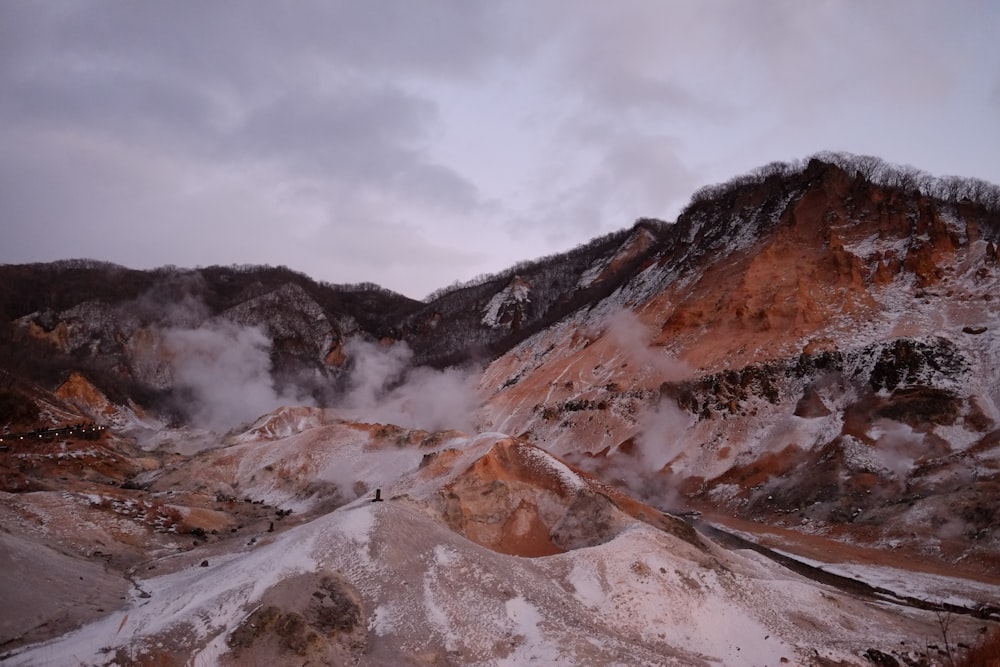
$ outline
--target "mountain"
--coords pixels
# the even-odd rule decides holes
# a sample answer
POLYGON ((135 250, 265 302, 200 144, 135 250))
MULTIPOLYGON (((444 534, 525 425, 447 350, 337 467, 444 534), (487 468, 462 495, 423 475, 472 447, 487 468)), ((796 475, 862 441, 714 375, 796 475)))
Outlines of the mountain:
POLYGON ((770 177, 735 189, 731 194, 691 204, 643 270, 606 299, 526 341, 490 364, 482 386, 494 389, 487 403, 486 422, 596 471, 642 468, 642 495, 664 487, 703 510, 721 509, 741 517, 804 530, 849 534, 852 539, 911 548, 922 557, 961 556, 988 570, 996 568, 995 499, 997 494, 998 388, 1000 311, 994 300, 1000 286, 997 214, 967 202, 952 203, 876 185, 834 164, 812 161, 799 175, 770 177))
POLYGON ((440 292, 424 304, 370 284, 339 286, 320 283, 283 267, 233 266, 189 270, 170 267, 145 272, 88 260, 70 260, 48 264, 0 266, 0 368, 12 383, 20 378, 54 387, 74 371, 81 371, 103 391, 123 401, 131 397, 178 423, 192 417, 180 409, 186 401, 170 363, 177 347, 194 341, 177 341, 190 331, 213 331, 223 345, 252 346, 253 341, 235 340, 239 331, 256 328, 267 338, 255 347, 264 348, 276 392, 288 390, 318 403, 329 403, 343 388, 347 360, 342 347, 352 338, 405 342, 413 353, 413 363, 438 367, 488 360, 530 335, 616 288, 633 271, 665 224, 645 219, 631 228, 595 240, 565 254, 524 263, 507 272, 440 292))
POLYGON ((442 290, 421 303, 371 285, 328 286, 281 267, 166 268, 145 272, 83 260, 0 267, 0 529, 1 661, 11 664, 366 664, 932 665, 972 660, 972 645, 998 637, 1000 541, 995 529, 1000 487, 1000 290, 1000 188, 973 179, 937 178, 865 157, 824 154, 798 164, 774 164, 698 192, 674 224, 647 219, 570 251, 442 290))

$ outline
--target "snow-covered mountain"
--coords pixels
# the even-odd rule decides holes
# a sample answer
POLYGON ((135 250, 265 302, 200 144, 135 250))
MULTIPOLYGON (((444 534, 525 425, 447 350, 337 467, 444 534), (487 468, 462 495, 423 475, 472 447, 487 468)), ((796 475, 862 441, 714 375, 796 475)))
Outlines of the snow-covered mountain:
MULTIPOLYGON (((5 633, 35 639, 68 624, 61 614, 70 604, 81 627, 48 642, 10 651, 8 664, 400 664, 651 664, 849 664, 871 647, 918 656, 936 632, 934 614, 820 584, 748 550, 726 550, 676 518, 665 515, 526 442, 500 434, 431 433, 341 421, 326 410, 297 408, 278 411, 213 449, 157 465, 151 461, 123 487, 110 483, 12 495, 4 505, 7 600, 17 600, 19 613, 6 616, 5 633)), ((996 599, 1000 586, 929 573, 921 574, 870 564, 855 564, 855 573, 894 593, 970 607, 996 599)), ((68 458, 84 466, 100 457, 70 449, 68 458)), ((956 624, 968 633, 983 622, 956 624)))
POLYGON ((799 165, 773 165, 697 193, 675 224, 646 220, 570 251, 444 290, 420 304, 370 285, 335 288, 283 269, 240 267, 140 272, 89 262, 0 267, 0 498, 0 663, 21 665, 326 664, 395 665, 913 665, 956 664, 1000 623, 1000 537, 996 532, 1000 477, 1000 254, 1000 189, 971 179, 938 179, 864 158, 827 154, 799 165))
POLYGON ((662 244, 643 270, 607 298, 522 342, 488 366, 480 386, 489 396, 482 418, 493 428, 520 435, 591 470, 620 477, 645 499, 659 494, 676 501, 809 532, 844 533, 866 542, 910 547, 923 557, 965 558, 995 570, 998 538, 995 532, 1000 371, 1000 264, 997 257, 997 217, 926 197, 902 195, 849 174, 837 165, 814 162, 798 177, 752 187, 730 207, 694 205, 678 223, 674 245, 662 244))

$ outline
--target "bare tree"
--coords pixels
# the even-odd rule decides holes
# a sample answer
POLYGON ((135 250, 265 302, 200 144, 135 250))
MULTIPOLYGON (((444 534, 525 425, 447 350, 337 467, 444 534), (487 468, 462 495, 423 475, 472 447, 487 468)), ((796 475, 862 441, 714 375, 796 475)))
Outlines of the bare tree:
POLYGON ((944 646, 945 657, 949 667, 955 667, 955 657, 953 654, 949 636, 949 633, 956 617, 953 613, 946 611, 935 611, 935 615, 944 646))

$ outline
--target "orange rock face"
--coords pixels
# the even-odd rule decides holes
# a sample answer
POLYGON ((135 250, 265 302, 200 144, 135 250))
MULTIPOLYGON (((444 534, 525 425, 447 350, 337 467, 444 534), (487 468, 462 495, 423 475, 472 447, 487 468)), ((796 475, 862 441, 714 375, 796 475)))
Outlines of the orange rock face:
POLYGON ((110 417, 116 414, 118 409, 106 396, 81 374, 74 372, 55 392, 58 397, 76 406, 85 412, 97 416, 110 417))
POLYGON ((58 323, 52 331, 47 331, 33 321, 27 323, 26 330, 29 335, 39 340, 47 342, 62 351, 68 351, 69 347, 69 330, 67 324, 63 322, 58 323))
POLYGON ((346 356, 343 350, 343 346, 340 341, 336 341, 332 346, 324 359, 324 363, 329 366, 342 367, 346 360, 346 356))
POLYGON ((600 544, 612 538, 633 519, 639 519, 697 544, 697 538, 684 524, 618 491, 612 487, 529 444, 512 439, 499 440, 482 456, 440 491, 438 503, 444 519, 449 526, 480 545, 502 553, 527 557, 550 555, 585 546, 600 544))
MULTIPOLYGON (((994 458, 959 464, 950 459, 970 443, 994 442, 996 394, 992 380, 997 347, 984 337, 1000 328, 994 304, 998 279, 995 217, 902 191, 872 185, 833 168, 769 209, 759 192, 704 209, 697 220, 677 223, 688 239, 651 256, 642 279, 651 288, 628 290, 617 301, 630 316, 622 319, 610 306, 615 297, 529 339, 492 363, 482 380, 484 427, 511 433, 620 483, 638 474, 644 482, 628 484, 636 494, 665 485, 685 498, 747 516, 765 516, 792 525, 818 517, 867 536, 863 522, 889 521, 900 534, 917 535, 921 515, 943 524, 950 511, 929 501, 907 518, 900 475, 912 475, 911 485, 981 469, 995 470, 994 458), (940 416, 940 405, 950 406, 946 419, 940 416), (757 210, 769 211, 763 223, 757 210)), ((950 502, 966 505, 964 536, 983 530, 979 517, 992 513, 981 501, 994 479, 980 476, 975 489, 963 487, 950 502)), ((966 540, 963 548, 986 560, 989 548, 966 540)), ((977 443, 965 452, 984 452, 977 443)))

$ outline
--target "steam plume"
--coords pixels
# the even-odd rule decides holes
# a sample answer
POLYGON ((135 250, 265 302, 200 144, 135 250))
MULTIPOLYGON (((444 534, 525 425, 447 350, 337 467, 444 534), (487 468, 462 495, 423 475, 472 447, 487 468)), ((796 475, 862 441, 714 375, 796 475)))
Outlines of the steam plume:
POLYGON ((175 385, 188 393, 192 399, 186 407, 197 425, 216 431, 222 432, 286 404, 301 404, 309 401, 297 396, 279 394, 275 389, 271 374, 270 352, 272 341, 260 328, 239 326, 226 320, 213 320, 194 328, 175 328, 162 330, 162 340, 170 359, 170 366, 175 385))
POLYGON ((638 317, 633 311, 624 308, 620 308, 611 313, 604 321, 606 333, 633 365, 650 370, 662 381, 680 380, 690 375, 690 366, 669 355, 662 349, 649 345, 654 333, 638 317))
POLYGON ((474 430, 474 413, 480 403, 475 391, 477 374, 470 369, 453 369, 438 370, 426 367, 411 367, 413 353, 403 341, 389 347, 354 338, 345 345, 345 351, 352 364, 348 384, 348 391, 341 403, 341 408, 353 418, 431 431, 449 429, 474 430))

